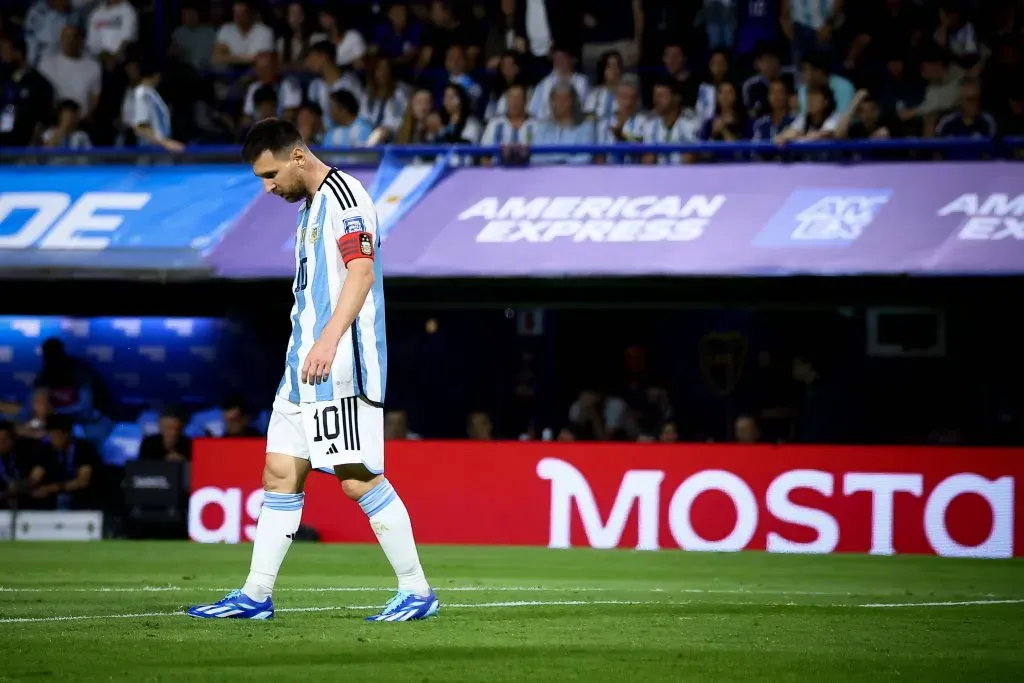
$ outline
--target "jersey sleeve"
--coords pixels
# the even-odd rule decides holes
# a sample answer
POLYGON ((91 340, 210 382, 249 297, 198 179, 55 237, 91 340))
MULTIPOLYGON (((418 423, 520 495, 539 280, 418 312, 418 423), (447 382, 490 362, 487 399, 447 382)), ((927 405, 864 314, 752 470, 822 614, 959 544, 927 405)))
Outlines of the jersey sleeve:
POLYGON ((349 182, 339 173, 332 171, 324 181, 324 189, 327 199, 326 223, 330 229, 330 234, 337 243, 342 259, 346 267, 353 261, 359 259, 376 260, 377 237, 376 212, 365 191, 349 182))

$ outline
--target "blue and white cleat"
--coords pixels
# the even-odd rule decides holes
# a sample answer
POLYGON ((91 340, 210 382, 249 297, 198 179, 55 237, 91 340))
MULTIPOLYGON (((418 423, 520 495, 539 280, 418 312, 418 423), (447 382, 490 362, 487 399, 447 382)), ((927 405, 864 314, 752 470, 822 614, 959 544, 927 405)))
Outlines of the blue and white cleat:
POLYGON ((437 615, 439 611, 439 602, 435 593, 432 589, 427 596, 419 596, 410 591, 399 591, 386 604, 380 613, 372 616, 366 617, 364 621, 373 622, 394 622, 426 619, 437 615))
POLYGON ((193 606, 187 611, 188 616, 207 619, 219 619, 226 618, 263 620, 272 619, 274 615, 274 608, 270 596, 260 604, 246 596, 241 590, 235 590, 214 604, 193 606))

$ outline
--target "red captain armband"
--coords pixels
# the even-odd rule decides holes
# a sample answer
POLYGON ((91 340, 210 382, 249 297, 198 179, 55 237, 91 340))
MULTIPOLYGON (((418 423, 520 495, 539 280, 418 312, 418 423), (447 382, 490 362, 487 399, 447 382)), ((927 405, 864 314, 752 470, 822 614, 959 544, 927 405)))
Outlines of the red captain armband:
POLYGON ((347 265, 353 260, 361 258, 368 258, 373 260, 375 256, 374 249, 374 238, 372 234, 364 231, 343 234, 339 239, 338 244, 344 263, 347 265))

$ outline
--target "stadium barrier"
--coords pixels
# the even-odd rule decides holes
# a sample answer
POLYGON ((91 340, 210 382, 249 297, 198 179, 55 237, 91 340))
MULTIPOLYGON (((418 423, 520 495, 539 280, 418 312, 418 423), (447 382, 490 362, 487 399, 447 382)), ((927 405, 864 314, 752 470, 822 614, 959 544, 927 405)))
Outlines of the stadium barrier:
MULTIPOLYGON (((764 550, 783 553, 933 554, 942 556, 1000 558, 1024 555, 1024 449, 914 447, 604 444, 440 442, 399 441, 388 444, 388 475, 410 509, 419 543, 510 545, 712 551, 764 550)), ((197 440, 194 451, 188 533, 195 542, 251 542, 262 499, 260 478, 265 441, 255 440, 197 440)), ((344 498, 331 476, 313 473, 307 483, 303 521, 328 542, 374 542, 374 537, 360 509, 344 498)))

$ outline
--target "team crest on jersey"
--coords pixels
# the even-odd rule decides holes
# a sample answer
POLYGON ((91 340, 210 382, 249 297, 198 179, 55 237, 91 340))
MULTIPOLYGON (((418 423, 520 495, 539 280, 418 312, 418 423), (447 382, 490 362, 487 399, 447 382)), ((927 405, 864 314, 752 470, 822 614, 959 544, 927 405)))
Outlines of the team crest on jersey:
POLYGON ((360 236, 360 252, 366 256, 372 256, 373 252, 372 236, 368 233, 364 232, 360 236))
POLYGON ((343 224, 345 234, 356 232, 367 232, 362 217, 352 217, 350 218, 344 219, 343 224))
POLYGON ((321 235, 322 230, 320 225, 314 224, 309 230, 309 241, 315 244, 321 235))

